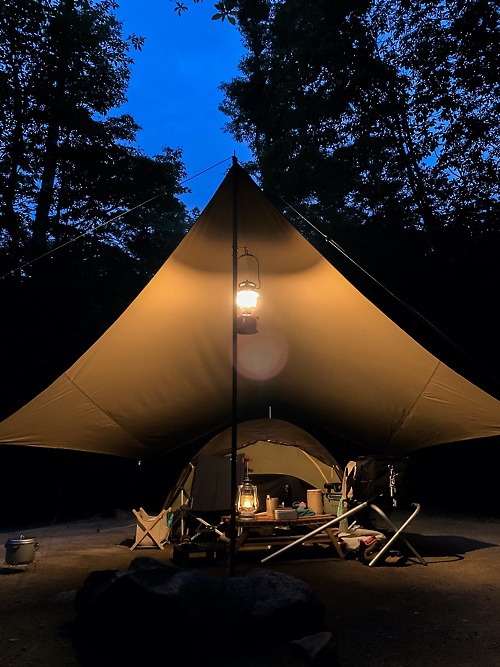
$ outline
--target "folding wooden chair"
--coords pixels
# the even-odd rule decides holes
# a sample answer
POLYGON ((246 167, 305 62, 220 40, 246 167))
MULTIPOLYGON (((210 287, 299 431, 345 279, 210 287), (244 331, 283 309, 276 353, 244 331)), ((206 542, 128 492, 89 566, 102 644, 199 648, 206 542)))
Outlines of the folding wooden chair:
POLYGON ((166 518, 167 510, 163 509, 157 516, 151 516, 141 507, 138 511, 134 509, 132 510, 137 520, 135 540, 133 545, 129 548, 132 550, 139 546, 152 547, 156 546, 160 549, 164 549, 164 543, 168 541, 169 529, 166 518))

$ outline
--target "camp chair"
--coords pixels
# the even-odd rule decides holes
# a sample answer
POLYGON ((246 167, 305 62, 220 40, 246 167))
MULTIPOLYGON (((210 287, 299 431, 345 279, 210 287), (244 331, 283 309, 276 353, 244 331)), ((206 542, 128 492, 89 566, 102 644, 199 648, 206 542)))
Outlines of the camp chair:
POLYGON ((129 550, 134 550, 137 546, 152 547, 156 546, 160 549, 164 549, 164 543, 167 542, 169 534, 169 528, 167 520, 167 509, 162 509, 158 515, 154 516, 149 515, 142 507, 138 510, 132 509, 137 521, 136 528, 135 541, 129 550))
MULTIPOLYGON (((425 565, 425 561, 409 542, 403 533, 419 512, 420 504, 405 502, 405 477, 408 465, 408 457, 379 456, 360 456, 356 461, 350 461, 345 468, 342 484, 342 502, 343 510, 365 506, 356 516, 356 521, 359 521, 358 528, 381 529, 389 540, 384 541, 382 548, 369 563, 371 567, 383 557, 398 538, 402 540, 419 561, 425 565), (396 512, 397 507, 397 513, 404 518, 399 527, 395 526, 390 517, 396 512), (381 525, 373 518, 381 520, 381 525)), ((347 528, 344 521, 344 531, 353 532, 354 523, 347 528)))
POLYGON ((183 542, 192 542, 207 537, 211 539, 224 536, 224 523, 221 517, 230 513, 231 503, 231 461, 230 457, 201 455, 198 459, 192 485, 191 495, 187 495, 183 489, 180 504, 182 533, 179 539, 183 542))
POLYGON ((175 526, 177 533, 177 538, 181 543, 194 542, 209 535, 212 540, 216 535, 223 536, 223 527, 222 514, 227 513, 228 510, 214 511, 207 510, 207 505, 204 504, 200 507, 196 501, 197 495, 189 495, 183 487, 180 488, 180 506, 178 514, 175 521, 175 526))

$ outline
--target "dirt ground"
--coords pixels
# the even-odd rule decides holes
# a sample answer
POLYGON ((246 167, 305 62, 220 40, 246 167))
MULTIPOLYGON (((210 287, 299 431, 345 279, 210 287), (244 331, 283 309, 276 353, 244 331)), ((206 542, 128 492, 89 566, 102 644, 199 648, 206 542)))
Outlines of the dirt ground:
MULTIPOLYGON (((500 520, 461 515, 446 515, 422 509, 403 534, 427 563, 422 565, 412 556, 404 567, 367 566, 356 560, 343 560, 333 557, 295 559, 276 557, 261 565, 260 558, 235 563, 235 576, 242 576, 253 567, 269 567, 307 582, 326 607, 326 622, 334 635, 341 667, 423 667, 427 665, 463 667, 498 667, 500 663, 500 520)), ((75 617, 73 602, 75 592, 92 571, 108 569, 125 569, 137 555, 148 555, 170 564, 174 549, 170 544, 162 551, 154 548, 129 550, 135 531, 134 516, 126 512, 118 512, 114 518, 95 518, 75 522, 41 526, 23 530, 24 537, 36 537, 39 546, 33 564, 15 567, 2 563, 0 570, 0 665, 8 667, 53 666, 70 667, 80 664, 65 626, 75 617)), ((189 644, 194 638, 169 637, 168 627, 161 643, 161 661, 150 652, 158 644, 156 639, 145 643, 144 661, 151 664, 167 664, 182 655, 182 665, 190 667, 189 644)), ((230 576, 227 564, 210 564, 194 558, 186 565, 217 576, 230 576)), ((1 546, 20 537, 21 532, 0 532, 1 546)), ((124 637, 123 642, 138 642, 138 637, 124 637)))

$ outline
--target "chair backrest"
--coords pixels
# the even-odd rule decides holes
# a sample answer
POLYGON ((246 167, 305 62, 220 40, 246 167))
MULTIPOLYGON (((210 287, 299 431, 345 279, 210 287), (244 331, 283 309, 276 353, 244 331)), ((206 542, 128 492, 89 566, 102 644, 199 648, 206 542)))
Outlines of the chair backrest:
POLYGON ((408 457, 397 457, 372 455, 358 457, 353 465, 348 464, 346 468, 346 476, 344 482, 345 487, 344 496, 358 502, 372 501, 381 507, 394 507, 406 502, 408 457))
MULTIPOLYGON (((196 464, 191 495, 191 509, 200 512, 230 512, 231 508, 231 458, 226 456, 218 456, 200 455, 196 464)), ((242 469, 241 462, 237 461, 237 481, 240 482, 242 478, 242 469)))

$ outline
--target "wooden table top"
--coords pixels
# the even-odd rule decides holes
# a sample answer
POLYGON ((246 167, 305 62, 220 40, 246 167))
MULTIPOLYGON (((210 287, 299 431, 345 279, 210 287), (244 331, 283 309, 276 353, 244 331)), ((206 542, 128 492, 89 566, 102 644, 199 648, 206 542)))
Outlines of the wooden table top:
MULTIPOLYGON (((336 516, 331 514, 313 515, 294 518, 288 518, 278 519, 268 516, 265 512, 256 514, 254 518, 244 518, 236 517, 236 521, 237 525, 246 525, 250 526, 255 525, 268 525, 275 526, 281 524, 306 525, 318 523, 321 524, 327 523, 337 518, 336 516)), ((226 523, 228 523, 232 520, 230 516, 222 516, 222 520, 226 523)))

